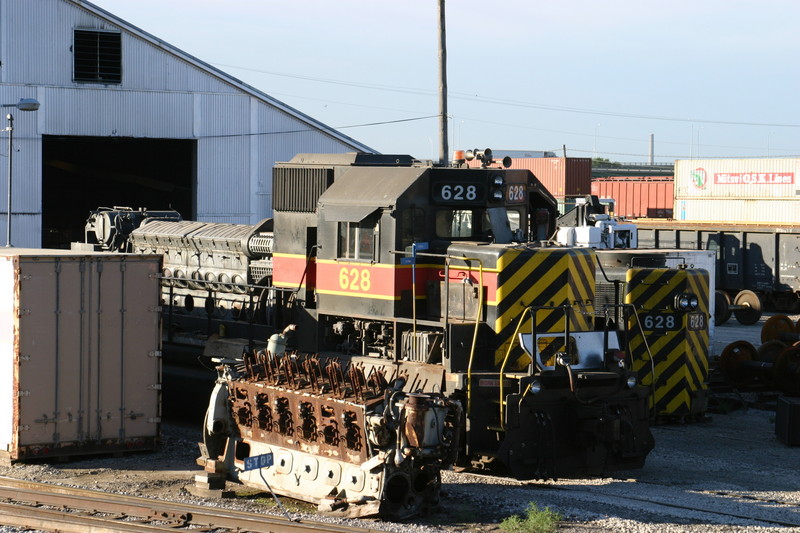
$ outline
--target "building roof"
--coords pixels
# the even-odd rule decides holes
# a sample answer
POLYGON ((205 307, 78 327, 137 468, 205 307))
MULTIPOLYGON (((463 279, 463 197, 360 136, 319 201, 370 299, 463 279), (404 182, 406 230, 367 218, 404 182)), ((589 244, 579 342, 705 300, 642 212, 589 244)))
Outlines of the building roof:
POLYGON ((370 153, 377 153, 374 149, 327 125, 250 85, 176 47, 122 19, 92 3, 84 0, 64 0, 98 17, 107 21, 144 40, 149 42, 154 46, 178 58, 191 64, 195 67, 224 82, 299 120, 344 143, 349 144, 359 151, 370 153))

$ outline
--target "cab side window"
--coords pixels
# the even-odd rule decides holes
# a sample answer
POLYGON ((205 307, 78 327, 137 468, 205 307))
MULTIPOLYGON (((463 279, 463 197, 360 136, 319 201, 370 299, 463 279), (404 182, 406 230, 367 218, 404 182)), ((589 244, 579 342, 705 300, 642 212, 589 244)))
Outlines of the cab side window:
POLYGON ((377 217, 371 216, 359 222, 339 222, 338 241, 338 258, 345 259, 364 261, 372 261, 376 260, 375 254, 378 232, 377 217))

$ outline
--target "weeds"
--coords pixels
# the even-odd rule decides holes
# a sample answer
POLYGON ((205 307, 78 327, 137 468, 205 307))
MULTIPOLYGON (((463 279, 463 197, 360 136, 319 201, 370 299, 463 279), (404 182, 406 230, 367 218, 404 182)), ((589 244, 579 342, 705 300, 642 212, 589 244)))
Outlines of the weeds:
POLYGON ((503 520, 499 525, 500 529, 506 533, 551 533, 557 530, 558 524, 563 518, 561 514, 549 508, 540 509, 535 502, 531 502, 522 516, 518 515, 513 515, 503 520))

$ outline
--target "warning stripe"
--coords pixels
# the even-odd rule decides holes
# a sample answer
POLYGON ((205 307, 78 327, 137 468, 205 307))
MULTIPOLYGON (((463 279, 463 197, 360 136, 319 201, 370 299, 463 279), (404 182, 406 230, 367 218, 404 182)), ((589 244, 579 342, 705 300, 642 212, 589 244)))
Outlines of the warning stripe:
MULTIPOLYGON (((510 344, 514 345, 510 358, 513 368, 521 368, 529 364, 529 359, 512 337, 517 327, 517 321, 527 306, 558 306, 580 302, 592 301, 594 297, 594 256, 592 250, 564 249, 542 250, 520 250, 512 249, 503 254, 498 260, 499 267, 495 329, 497 333, 497 350, 495 354, 495 363, 500 365, 510 344)), ((561 309, 536 311, 536 332, 562 332, 565 326, 564 313, 561 309)), ((590 303, 587 314, 571 312, 570 327, 572 331, 585 331, 593 326, 593 308, 590 303)), ((532 327, 531 319, 527 315, 519 332, 530 332, 532 327)))
MULTIPOLYGON (((653 357, 656 377, 655 391, 651 401, 657 413, 664 415, 687 414, 698 411, 692 404, 698 390, 704 390, 708 371, 708 290, 707 273, 696 270, 655 269, 634 269, 629 273, 626 302, 633 303, 639 312, 656 313, 674 317, 680 327, 677 331, 644 331, 653 357), (694 330, 689 330, 689 313, 673 311, 675 296, 682 293, 691 293, 698 296, 698 309, 691 313, 703 315, 702 327, 694 330)), ((642 384, 652 386, 652 369, 644 340, 635 324, 634 319, 629 320, 630 348, 634 358, 633 368, 637 373, 642 384)))

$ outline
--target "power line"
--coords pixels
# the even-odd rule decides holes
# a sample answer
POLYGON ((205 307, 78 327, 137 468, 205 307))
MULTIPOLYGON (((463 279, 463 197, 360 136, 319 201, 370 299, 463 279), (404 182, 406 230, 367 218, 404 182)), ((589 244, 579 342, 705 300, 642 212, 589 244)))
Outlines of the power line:
MULTIPOLYGON (((800 128, 800 124, 765 123, 757 122, 733 121, 692 118, 684 118, 628 113, 545 104, 532 103, 506 99, 486 97, 450 91, 449 96, 457 99, 485 103, 550 111, 637 119, 648 120, 711 124, 787 128, 800 128)), ((294 75, 239 66, 216 63, 217 66, 238 69, 270 75, 323 83, 385 91, 428 96, 438 94, 434 91, 413 88, 361 83, 348 81, 318 78, 310 76, 294 75)))
MULTIPOLYGON (((306 129, 287 130, 267 132, 259 132, 213 135, 205 135, 197 137, 206 139, 211 138, 227 138, 246 137, 276 135, 283 135, 301 133, 316 132, 320 129, 304 128, 306 129)), ((424 116, 402 119, 357 124, 333 127, 333 129, 339 130, 344 129, 373 126, 393 124, 438 118, 439 115, 424 116)))

